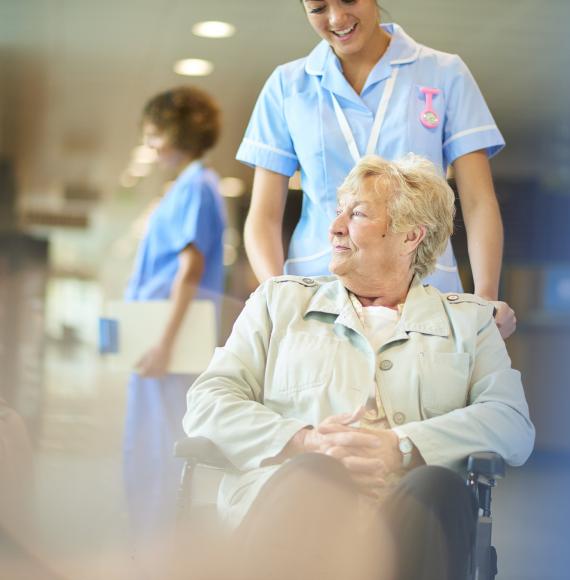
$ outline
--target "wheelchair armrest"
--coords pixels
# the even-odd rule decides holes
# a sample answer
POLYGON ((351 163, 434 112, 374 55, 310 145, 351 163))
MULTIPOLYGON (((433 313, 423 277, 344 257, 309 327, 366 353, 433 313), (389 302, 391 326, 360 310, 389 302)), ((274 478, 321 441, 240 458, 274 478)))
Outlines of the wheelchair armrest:
POLYGON ((467 472, 476 476, 481 476, 491 480, 499 479, 505 477, 505 461, 499 454, 492 452, 478 452, 470 455, 468 459, 467 468, 467 472))
POLYGON ((184 459, 189 463, 206 465, 212 467, 227 468, 232 465, 222 452, 210 439, 203 437, 189 437, 176 442, 174 448, 174 453, 175 457, 184 459))
POLYGON ((467 464, 467 483, 474 493, 480 510, 483 516, 487 517, 491 517, 491 490, 495 486, 496 480, 505 476, 505 461, 499 454, 492 452, 477 452, 469 456, 467 464))

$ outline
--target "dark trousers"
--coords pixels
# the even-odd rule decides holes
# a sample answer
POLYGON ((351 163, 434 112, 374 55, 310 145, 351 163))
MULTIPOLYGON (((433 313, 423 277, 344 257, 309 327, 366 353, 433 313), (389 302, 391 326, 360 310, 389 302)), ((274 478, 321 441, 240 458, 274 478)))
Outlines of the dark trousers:
POLYGON ((380 505, 362 501, 362 497, 344 466, 336 460, 322 454, 306 454, 286 463, 265 485, 236 534, 241 554, 240 568, 244 578, 302 580, 312 578, 368 580, 463 580, 466 576, 470 556, 475 536, 477 512, 474 498, 462 479, 452 471, 438 466, 423 466, 410 471, 380 505))

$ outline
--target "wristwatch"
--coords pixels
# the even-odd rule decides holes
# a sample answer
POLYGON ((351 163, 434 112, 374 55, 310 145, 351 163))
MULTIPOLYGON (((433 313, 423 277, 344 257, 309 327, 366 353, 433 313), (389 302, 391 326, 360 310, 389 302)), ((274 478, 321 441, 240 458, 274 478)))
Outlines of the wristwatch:
POLYGON ((397 428, 392 430, 394 430, 399 439, 398 447, 402 456, 402 461, 401 466, 404 470, 409 467, 412 461, 414 445, 410 438, 398 429, 397 428))

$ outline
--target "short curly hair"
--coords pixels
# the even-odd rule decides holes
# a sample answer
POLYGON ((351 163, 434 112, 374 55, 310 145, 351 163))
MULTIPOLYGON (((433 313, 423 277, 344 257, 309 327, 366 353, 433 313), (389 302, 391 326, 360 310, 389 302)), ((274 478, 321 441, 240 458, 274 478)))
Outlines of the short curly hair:
POLYGON ((150 123, 156 126, 159 131, 164 132, 173 147, 189 153, 196 158, 200 158, 216 144, 220 133, 221 115, 217 102, 207 92, 192 86, 181 86, 161 93, 155 96, 146 103, 142 115, 142 123, 150 123))
POLYGON ((403 233, 419 226, 426 227, 426 235, 416 249, 411 265, 414 273, 423 278, 434 270, 437 257, 442 254, 453 231, 453 224, 455 212, 455 194, 443 176, 431 161, 418 155, 409 154, 397 161, 388 161, 376 155, 369 155, 362 158, 350 172, 337 191, 339 196, 357 194, 365 178, 371 177, 375 178, 375 187, 380 182, 384 191, 388 190, 389 194, 386 204, 390 230, 395 233, 403 233))

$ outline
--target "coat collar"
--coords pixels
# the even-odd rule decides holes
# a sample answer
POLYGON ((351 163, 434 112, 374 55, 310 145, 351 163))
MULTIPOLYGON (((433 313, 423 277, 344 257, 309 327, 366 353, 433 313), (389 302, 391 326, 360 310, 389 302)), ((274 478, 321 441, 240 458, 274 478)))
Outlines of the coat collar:
MULTIPOLYGON (((322 77, 322 86, 334 93, 354 101, 358 96, 344 78, 340 64, 338 59, 327 42, 323 39, 306 58, 305 71, 309 75, 322 77)), ((389 23, 380 25, 393 37, 387 52, 378 62, 372 70, 367 81, 367 86, 389 77, 393 66, 407 64, 415 61, 418 57, 421 46, 405 33, 403 29, 396 24, 389 23)))
POLYGON ((400 325, 405 332, 416 332, 445 337, 450 336, 450 326, 446 312, 439 292, 434 288, 428 285, 424 286, 419 278, 415 276, 410 287, 403 309, 400 325))
MULTIPOLYGON (((402 315, 395 332, 394 339, 406 339, 409 332, 418 332, 424 334, 446 337, 450 335, 450 326, 439 292, 431 286, 423 286, 420 279, 415 275, 403 307, 402 315)), ((362 333, 362 326, 351 302, 347 290, 338 278, 322 283, 313 296, 303 316, 305 316, 311 312, 318 312, 336 316, 335 323, 343 325, 362 333)))
POLYGON ((357 314, 352 304, 347 290, 340 280, 335 277, 329 281, 322 283, 311 299, 304 313, 304 317, 311 313, 327 314, 334 318, 334 323, 343 325, 351 329, 360 334, 364 334, 364 330, 357 314))

